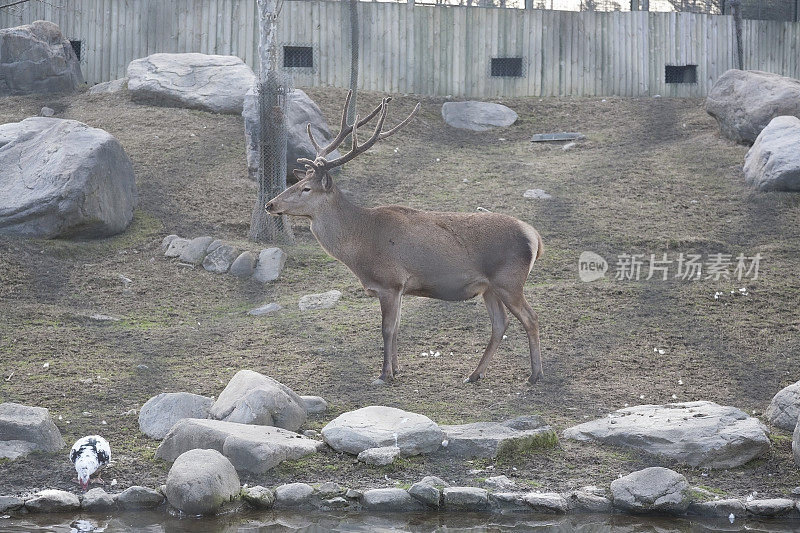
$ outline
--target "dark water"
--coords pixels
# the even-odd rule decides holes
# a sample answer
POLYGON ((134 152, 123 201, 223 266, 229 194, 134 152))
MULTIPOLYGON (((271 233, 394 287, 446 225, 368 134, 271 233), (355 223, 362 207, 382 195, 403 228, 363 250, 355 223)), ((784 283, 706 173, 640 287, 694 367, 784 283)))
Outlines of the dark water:
POLYGON ((138 512, 105 517, 93 515, 77 516, 64 515, 30 516, 22 518, 0 518, 0 533, 87 533, 91 532, 182 533, 333 532, 512 532, 528 531, 554 533, 578 532, 583 533, 607 532, 616 533, 667 533, 712 531, 727 532, 800 532, 800 521, 749 521, 737 520, 732 524, 726 519, 707 521, 682 519, 635 517, 611 515, 574 515, 562 517, 545 516, 533 517, 456 514, 390 514, 384 515, 276 512, 272 513, 239 513, 211 518, 198 518, 170 516, 160 512, 138 512))

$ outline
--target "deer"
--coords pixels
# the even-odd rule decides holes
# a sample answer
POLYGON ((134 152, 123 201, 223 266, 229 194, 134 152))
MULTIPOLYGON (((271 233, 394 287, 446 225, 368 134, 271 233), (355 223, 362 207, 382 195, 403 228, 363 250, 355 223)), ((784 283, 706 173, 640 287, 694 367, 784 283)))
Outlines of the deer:
POLYGON ((266 213, 274 216, 289 215, 310 219, 312 233, 325 252, 345 265, 358 279, 369 296, 379 299, 382 318, 383 362, 380 377, 373 382, 381 385, 393 380, 398 370, 398 335, 403 295, 419 296, 448 301, 465 301, 482 294, 491 322, 491 336, 477 367, 464 381, 475 382, 484 378, 490 362, 509 325, 507 308, 521 324, 527 333, 532 371, 527 381, 533 385, 543 376, 540 348, 538 316, 524 296, 523 288, 535 262, 543 253, 542 236, 530 225, 508 215, 490 212, 469 213, 424 211, 397 205, 388 205, 366 208, 351 202, 333 182, 330 171, 348 162, 407 125, 420 110, 420 102, 407 117, 393 128, 382 131, 391 97, 384 97, 379 105, 362 120, 357 114, 352 124, 348 124, 347 115, 352 93, 346 96, 339 134, 327 146, 321 147, 313 136, 310 123, 306 130, 316 153, 316 159, 300 158, 296 161, 305 168, 293 170, 298 181, 265 204, 266 213), (357 130, 378 116, 372 135, 362 144, 358 143, 357 130), (327 158, 350 135, 352 139, 350 152, 335 158, 327 158))

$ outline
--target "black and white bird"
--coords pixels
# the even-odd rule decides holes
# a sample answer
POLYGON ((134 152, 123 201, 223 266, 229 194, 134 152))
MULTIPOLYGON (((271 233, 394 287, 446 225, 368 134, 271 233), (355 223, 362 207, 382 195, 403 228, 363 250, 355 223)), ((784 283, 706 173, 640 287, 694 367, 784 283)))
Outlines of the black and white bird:
POLYGON ((85 492, 88 488, 90 477, 97 472, 98 474, 94 481, 98 483, 104 483, 100 477, 99 470, 110 462, 111 452, 109 444, 104 438, 98 435, 94 435, 81 438, 71 447, 70 458, 75 467, 77 474, 77 481, 85 492))

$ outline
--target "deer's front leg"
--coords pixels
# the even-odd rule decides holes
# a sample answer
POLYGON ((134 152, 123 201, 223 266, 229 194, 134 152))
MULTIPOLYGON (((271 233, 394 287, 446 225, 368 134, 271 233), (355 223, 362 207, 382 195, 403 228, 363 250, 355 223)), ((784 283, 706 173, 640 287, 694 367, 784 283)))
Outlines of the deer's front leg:
POLYGON ((393 361, 395 361, 397 350, 397 333, 399 318, 401 296, 399 292, 381 292, 379 298, 381 307, 382 317, 383 353, 384 357, 383 361, 382 372, 378 381, 386 382, 394 378, 394 368, 393 361))

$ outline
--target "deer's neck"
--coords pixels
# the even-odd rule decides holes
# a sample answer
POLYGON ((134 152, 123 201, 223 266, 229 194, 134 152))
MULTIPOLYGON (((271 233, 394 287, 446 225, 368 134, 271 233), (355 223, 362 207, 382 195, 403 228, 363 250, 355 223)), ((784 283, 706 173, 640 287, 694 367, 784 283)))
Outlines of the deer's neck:
POLYGON ((359 237, 369 225, 367 210, 350 202, 335 186, 330 194, 331 198, 322 208, 317 211, 312 219, 311 226, 312 233, 328 254, 348 265, 357 254, 357 243, 363 241, 359 237))

